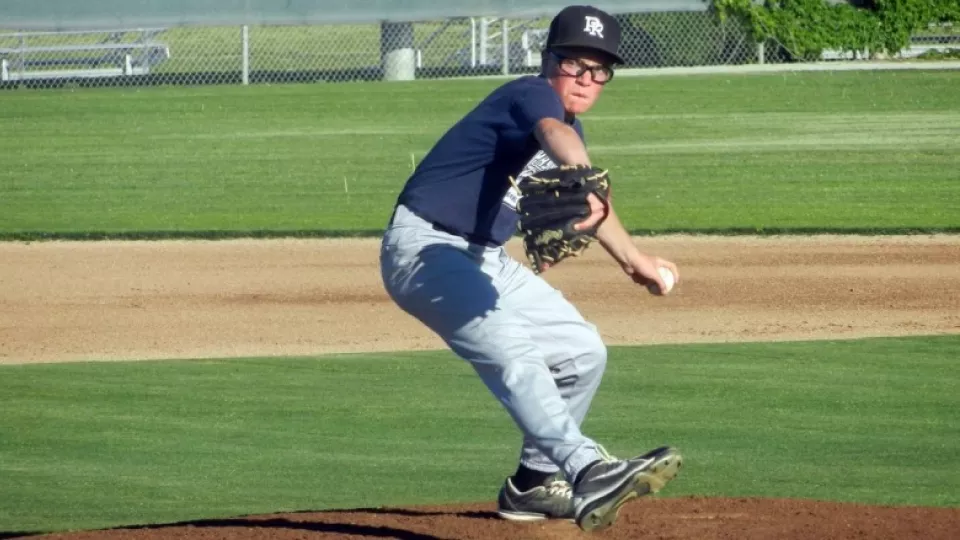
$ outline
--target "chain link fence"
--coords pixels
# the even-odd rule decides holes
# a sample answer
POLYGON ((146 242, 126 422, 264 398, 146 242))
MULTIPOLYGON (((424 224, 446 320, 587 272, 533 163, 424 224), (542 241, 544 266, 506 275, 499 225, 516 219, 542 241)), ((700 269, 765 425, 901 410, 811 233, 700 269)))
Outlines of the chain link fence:
MULTIPOLYGON (((142 28, 123 28, 69 32, 20 32, 0 29, 0 86, 46 88, 67 86, 252 84, 261 83, 336 82, 389 79, 384 63, 385 52, 398 47, 390 40, 404 40, 413 79, 536 73, 550 18, 516 19, 466 17, 406 24, 398 33, 376 24, 142 28)), ((789 61, 789 54, 776 47, 759 48, 735 19, 720 23, 705 10, 619 14, 623 32, 621 51, 629 67, 707 66, 789 61)))

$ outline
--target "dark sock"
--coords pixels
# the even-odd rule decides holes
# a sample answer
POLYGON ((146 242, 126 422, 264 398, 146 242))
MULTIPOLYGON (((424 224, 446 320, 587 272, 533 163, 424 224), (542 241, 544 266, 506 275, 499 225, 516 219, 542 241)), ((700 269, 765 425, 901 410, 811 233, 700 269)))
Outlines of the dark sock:
POLYGON ((596 464, 601 462, 601 460, 595 460, 580 470, 577 475, 575 479, 574 485, 578 484, 583 476, 585 472, 587 472, 590 468, 596 464))
POLYGON ((547 473, 527 468, 521 464, 512 478, 513 485, 520 491, 525 492, 537 486, 541 486, 546 484, 547 480, 554 476, 557 473, 547 473))

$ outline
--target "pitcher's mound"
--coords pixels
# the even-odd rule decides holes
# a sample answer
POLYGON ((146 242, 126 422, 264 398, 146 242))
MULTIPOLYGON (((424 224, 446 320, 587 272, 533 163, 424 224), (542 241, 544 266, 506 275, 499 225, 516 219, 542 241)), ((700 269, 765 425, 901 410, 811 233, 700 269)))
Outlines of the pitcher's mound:
POLYGON ((734 499, 691 497, 687 498, 649 498, 629 503, 622 509, 619 520, 611 528, 591 534, 582 532, 570 521, 519 523, 499 520, 491 504, 402 508, 378 508, 268 515, 206 520, 166 525, 49 535, 42 537, 79 540, 130 538, 139 540, 167 538, 190 539, 334 539, 389 538, 405 540, 464 539, 489 540, 512 539, 694 539, 781 540, 910 539, 939 540, 956 539, 960 526, 960 508, 895 507, 785 499, 734 499))

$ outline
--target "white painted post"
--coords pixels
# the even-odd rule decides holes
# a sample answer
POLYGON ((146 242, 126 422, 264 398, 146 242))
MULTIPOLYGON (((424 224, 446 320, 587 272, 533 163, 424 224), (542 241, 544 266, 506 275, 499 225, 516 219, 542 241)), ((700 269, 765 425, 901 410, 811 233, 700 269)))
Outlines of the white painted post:
POLYGON ((470 18, 471 24, 471 67, 477 67, 477 36, 476 19, 473 17, 470 18))
POLYGON ((760 41, 757 46, 757 55, 759 64, 765 64, 765 41, 760 41))
POLYGON ((488 65, 488 51, 489 43, 488 45, 489 31, 489 19, 486 17, 482 17, 480 21, 479 55, 479 64, 483 66, 488 65))
POLYGON ((509 22, 507 18, 502 18, 502 25, 501 35, 502 41, 502 64, 501 71, 503 75, 509 75, 509 22))
POLYGON ((242 60, 242 85, 249 85, 249 72, 250 68, 249 47, 249 32, 248 25, 243 25, 241 30, 242 60))
POLYGON ((0 80, 5 81, 10 80, 9 73, 9 64, 7 59, 2 59, 0 62, 0 80))

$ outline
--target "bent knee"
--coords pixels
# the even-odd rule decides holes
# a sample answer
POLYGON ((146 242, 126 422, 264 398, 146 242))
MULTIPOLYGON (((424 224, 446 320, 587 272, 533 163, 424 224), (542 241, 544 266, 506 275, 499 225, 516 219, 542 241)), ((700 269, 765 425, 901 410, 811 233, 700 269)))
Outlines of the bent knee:
POLYGON ((592 371, 602 372, 607 364, 608 354, 607 347, 600 336, 596 332, 590 334, 590 338, 585 343, 578 360, 582 367, 586 368, 592 371))
POLYGON ((596 332, 584 332, 582 336, 578 339, 576 345, 568 348, 563 354, 564 358, 561 363, 553 368, 554 373, 562 377, 575 374, 580 378, 595 378, 601 376, 606 368, 608 356, 607 348, 602 339, 596 332))

